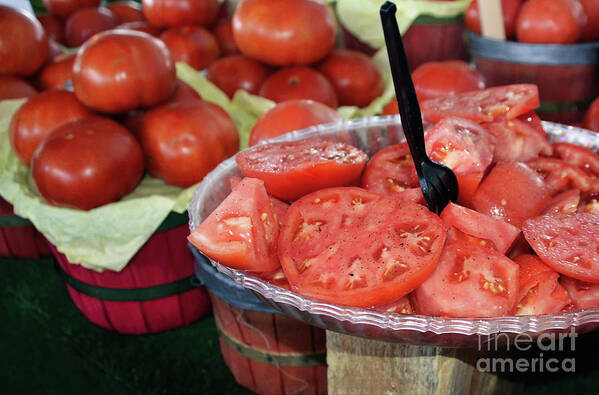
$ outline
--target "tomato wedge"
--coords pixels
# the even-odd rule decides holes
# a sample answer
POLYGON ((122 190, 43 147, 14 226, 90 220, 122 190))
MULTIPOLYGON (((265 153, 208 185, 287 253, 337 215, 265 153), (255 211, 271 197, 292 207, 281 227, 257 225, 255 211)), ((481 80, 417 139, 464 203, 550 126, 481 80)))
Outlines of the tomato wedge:
POLYGON ((379 311, 387 313, 406 314, 413 314, 414 312, 412 307, 408 296, 406 295, 396 301, 387 304, 375 306, 372 308, 376 311, 379 311))
POLYGON ((599 282, 599 213, 581 213, 567 214, 557 213, 529 219, 525 222, 522 228, 525 238, 545 264, 560 273, 579 280, 597 283, 599 282))
POLYGON ((599 193, 593 193, 582 195, 578 210, 580 212, 584 212, 599 213, 599 193))
POLYGON ((545 185, 552 195, 566 190, 572 188, 576 188, 583 192, 591 190, 592 185, 592 181, 588 175, 581 169, 560 159, 539 157, 526 162, 528 165, 539 173, 544 180, 545 185))
MULTIPOLYGON (((282 221, 284 217, 289 206, 290 205, 272 196, 269 196, 270 202, 272 206, 275 216, 278 222, 280 227, 282 226, 282 221)), ((231 190, 235 189, 242 179, 238 177, 232 177, 228 180, 230 181, 231 190)))
POLYGON ((575 309, 585 309, 599 306, 599 284, 591 283, 577 280, 566 276, 562 276, 559 281, 565 288, 573 302, 575 309))
POLYGON ((418 313, 437 316, 476 317, 492 317, 501 316, 513 313, 517 302, 518 286, 518 265, 503 255, 492 249, 482 245, 479 239, 467 236, 454 228, 450 228, 444 249, 435 269, 428 279, 412 294, 413 307, 418 313))
POLYGON ((263 180, 268 193, 278 198, 289 201, 295 200, 304 195, 323 188, 352 185, 356 184, 359 180, 368 158, 364 152, 348 144, 317 139, 308 139, 299 141, 265 144, 243 151, 236 156, 236 161, 243 175, 263 180))
POLYGON ((206 219, 202 222, 188 238, 191 243, 207 256, 235 269, 264 272, 274 270, 280 267, 277 255, 277 241, 279 233, 279 226, 272 207, 262 181, 245 177, 236 187, 206 219))
POLYGON ((274 271, 268 272, 263 272, 258 274, 258 277, 265 281, 277 286, 291 291, 289 283, 281 267, 280 267, 274 271))
POLYGON ((291 205, 286 215, 279 239, 279 255, 283 269, 293 289, 299 293, 316 300, 360 307, 368 307, 392 302, 413 290, 428 277, 439 257, 446 237, 446 227, 440 219, 423 206, 408 202, 400 202, 396 199, 353 187, 325 189, 306 195, 291 205))
POLYGON ((473 122, 459 118, 445 118, 428 131, 425 137, 426 150, 430 158, 434 161, 442 163, 453 170, 458 180, 459 188, 458 201, 464 204, 469 204, 488 166, 492 163, 495 140, 493 136, 489 134, 485 128, 473 122))
POLYGON ((483 245, 487 245, 492 248, 503 254, 507 252, 520 233, 520 229, 499 219, 486 215, 450 202, 443 211, 440 217, 448 226, 452 226, 464 233, 468 235, 476 237, 482 240, 483 245))
POLYGON ((564 213, 573 213, 577 211, 581 198, 580 191, 576 189, 572 189, 561 193, 552 198, 543 212, 543 214, 564 213))
POLYGON ((421 103, 421 109, 424 119, 430 123, 435 123, 446 117, 461 117, 478 123, 487 122, 495 122, 512 119, 532 111, 540 105, 537 85, 530 84, 514 84, 455 94, 428 100, 421 103))
POLYGON ((585 147, 568 143, 554 143, 552 146, 555 154, 564 161, 585 171, 589 175, 599 176, 599 155, 585 147))
POLYGON ((526 315, 547 314, 561 311, 572 302, 565 288, 558 282, 559 274, 547 266, 537 257, 533 255, 521 255, 513 260, 520 265, 518 301, 517 310, 516 315, 526 315))

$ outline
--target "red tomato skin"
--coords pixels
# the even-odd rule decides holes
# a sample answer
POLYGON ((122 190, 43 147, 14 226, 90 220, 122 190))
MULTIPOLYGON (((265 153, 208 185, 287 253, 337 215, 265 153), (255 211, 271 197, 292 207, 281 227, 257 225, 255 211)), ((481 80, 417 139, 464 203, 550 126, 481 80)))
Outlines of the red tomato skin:
POLYGON ((599 155, 585 147, 569 143, 565 143, 554 143, 552 146, 554 154, 562 160, 583 170, 588 174, 592 176, 599 176, 599 155))
POLYGON ((71 14, 80 9, 93 7, 97 7, 101 4, 101 0, 41 0, 50 13, 64 19, 68 18, 71 14))
POLYGON ((291 100, 311 100, 322 103, 332 108, 337 108, 338 104, 338 99, 332 84, 327 79, 323 74, 311 68, 303 66, 291 66, 293 67, 282 68, 265 79, 259 91, 259 95, 278 103, 291 100))
POLYGON ((248 145, 252 146, 261 141, 276 137, 291 131, 304 129, 311 126, 341 121, 342 119, 338 112, 331 108, 323 104, 310 100, 291 100, 278 104, 260 117, 254 125, 251 131, 248 145))
POLYGON ((17 10, 8 6, 0 5, 0 60, 0 74, 13 74, 19 76, 29 76, 33 74, 46 62, 49 51, 49 47, 48 38, 40 22, 30 14, 23 11, 17 10))
POLYGON ((580 3, 576 0, 527 0, 521 7, 516 23, 516 34, 518 42, 535 43, 549 43, 562 44, 575 43, 581 38, 582 30, 586 23, 586 17, 583 9, 580 3))
POLYGON ((387 115, 399 114, 399 112, 397 98, 394 97, 387 105, 385 105, 383 109, 381 114, 382 116, 387 115))
POLYGON ((166 183, 182 187, 188 187, 200 181, 203 177, 223 160, 234 154, 238 149, 239 144, 237 130, 229 115, 217 105, 201 100, 196 99, 166 104, 155 108, 147 112, 143 119, 143 126, 140 132, 139 137, 146 161, 146 168, 151 175, 163 179, 166 183))
POLYGON ((578 189, 583 192, 587 192, 591 189, 593 184, 591 179, 583 170, 560 159, 552 158, 538 157, 527 162, 527 165, 538 172, 544 179, 545 188, 552 196, 560 192, 564 191, 573 187, 578 189))
POLYGON ((589 108, 586 113, 583 122, 582 127, 599 133, 599 97, 594 100, 589 108))
POLYGON ((136 21, 134 22, 130 22, 121 24, 117 26, 117 29, 123 29, 137 31, 145 33, 158 38, 162 32, 161 29, 152 25, 146 21, 136 21))
POLYGON ((115 28, 118 24, 118 19, 111 11, 103 7, 97 8, 85 8, 77 11, 68 18, 65 24, 65 37, 67 45, 71 47, 78 47, 85 42, 95 34, 104 31, 115 28))
POLYGON ((238 48, 233 36, 232 23, 230 19, 223 18, 213 27, 212 32, 217 40, 220 48, 222 52, 223 56, 228 56, 240 54, 239 48, 238 48))
POLYGON ((37 78, 37 84, 41 90, 62 89, 68 81, 72 79, 72 71, 75 58, 75 54, 62 54, 55 58, 42 69, 37 78))
POLYGON ((36 151, 31 163, 33 178, 38 191, 48 203, 58 206, 88 210, 116 201, 134 189, 143 175, 143 157, 139 145, 133 136, 123 127, 111 119, 95 116, 91 116, 65 124, 54 130, 36 151))
POLYGON ((106 6, 117 18, 119 24, 130 23, 128 22, 144 21, 145 18, 142 12, 141 5, 134 1, 116 1, 108 4, 106 6))
POLYGON ((150 107, 167 99, 174 92, 176 79, 174 63, 167 48, 161 41, 144 33, 127 30, 114 30, 99 34, 84 44, 77 54, 73 68, 73 86, 78 99, 91 108, 99 111, 113 114, 128 111, 140 107, 150 107))
POLYGON ((49 39, 53 39, 59 43, 65 43, 64 29, 64 25, 62 21, 54 15, 48 14, 35 14, 36 17, 42 26, 47 35, 49 39))
POLYGON ((521 227, 526 219, 534 217, 541 213, 550 199, 549 193, 545 190, 542 179, 528 166, 519 162, 499 162, 490 172, 480 185, 473 197, 472 204, 476 211, 499 218, 517 227, 521 227), (510 187, 506 188, 506 180, 509 180, 510 187))
POLYGON ((339 101, 339 105, 343 105, 365 107, 382 94, 384 87, 383 77, 372 60, 366 55, 356 51, 346 50, 334 50, 317 68, 331 83, 334 88, 339 101))
POLYGON ((412 77, 418 100, 422 101, 442 96, 459 93, 484 89, 485 87, 485 81, 484 77, 480 72, 463 61, 445 61, 443 62, 428 62, 421 65, 413 71, 412 77))
POLYGON ((175 91, 171 97, 169 98, 168 103, 170 103, 189 100, 202 99, 199 93, 193 88, 181 80, 177 79, 176 82, 176 86, 175 91))
POLYGON ((142 10, 145 17, 152 25, 159 27, 171 27, 181 25, 193 25, 208 26, 212 24, 218 15, 220 5, 218 0, 142 0, 142 10))
POLYGON ((19 158, 24 164, 29 165, 36 149, 55 129, 67 123, 92 115, 93 113, 78 101, 73 93, 65 90, 50 90, 39 94, 31 98, 19 108, 12 118, 9 128, 9 138, 14 151, 19 158))
POLYGON ((0 101, 9 99, 26 98, 34 96, 37 94, 37 90, 32 86, 28 83, 22 79, 18 77, 9 75, 0 75, 0 101))
POLYGON ((581 198, 580 191, 576 189, 572 189, 561 193, 552 198, 547 205, 542 214, 567 213, 573 213, 577 211, 581 198))
POLYGON ((328 6, 315 1, 307 0, 243 0, 236 9, 232 19, 234 39, 241 52, 245 55, 275 66, 296 65, 305 65, 313 63, 323 58, 333 49, 336 38, 336 22, 333 12, 328 6))
POLYGON ((232 98, 237 90, 244 90, 251 94, 257 95, 260 87, 269 74, 269 70, 263 65, 257 61, 242 55, 235 55, 224 57, 213 62, 207 69, 206 78, 212 82, 231 98, 232 98))
POLYGON ((263 180, 268 193, 285 201, 293 201, 309 193, 326 188, 347 186, 356 184, 360 177, 367 161, 367 155, 358 149, 345 143, 328 142, 323 140, 311 139, 307 140, 279 143, 273 143, 262 145, 243 151, 236 156, 236 161, 243 175, 263 180))
MULTIPOLYGON (((513 39, 516 35, 516 19, 522 3, 522 0, 501 0, 501 5, 503 16, 504 27, 506 38, 513 39)), ((481 35, 482 33, 481 28, 480 17, 477 0, 472 0, 465 12, 465 23, 467 28, 474 33, 481 35)))
POLYGON ((160 39, 166 44, 175 62, 184 62, 197 70, 203 70, 219 57, 220 51, 218 44, 214 36, 207 30, 198 26, 176 26, 165 31, 160 35, 160 39))
POLYGON ((587 20, 586 24, 583 29, 582 34, 582 41, 594 41, 599 40, 599 0, 579 0, 584 10, 585 15, 587 16, 587 20))
POLYGON ((578 280, 565 276, 561 276, 560 281, 561 285, 565 288, 573 302, 576 309, 582 310, 599 306, 599 284, 591 283, 578 280))

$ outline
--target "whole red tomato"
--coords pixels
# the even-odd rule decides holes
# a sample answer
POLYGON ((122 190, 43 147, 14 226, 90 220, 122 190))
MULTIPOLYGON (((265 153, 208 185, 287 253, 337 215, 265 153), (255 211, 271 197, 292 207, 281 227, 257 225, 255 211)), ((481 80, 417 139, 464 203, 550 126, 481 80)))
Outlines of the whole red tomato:
POLYGON ((332 84, 339 100, 339 105, 346 105, 364 107, 371 103, 375 98, 381 95, 384 88, 384 82, 381 74, 372 60, 366 55, 356 51, 346 50, 335 50, 317 67, 332 84))
POLYGON ((124 29, 137 31, 145 33, 155 37, 159 37, 162 31, 161 29, 152 25, 146 21, 134 21, 136 22, 131 22, 120 24, 122 25, 117 26, 117 29, 124 29))
POLYGON ((44 5, 48 10, 52 14, 65 19, 68 18, 71 14, 80 9, 92 7, 97 7, 101 4, 101 0, 42 0, 44 5))
POLYGON ((66 42, 69 47, 78 47, 95 34, 104 31, 115 28, 118 24, 118 19, 111 11, 106 8, 101 7, 99 8, 86 8, 77 11, 70 16, 66 22, 65 29, 66 42))
POLYGON ((143 119, 143 124, 139 134, 139 138, 145 157, 147 170, 151 175, 163 179, 166 183, 182 187, 188 187, 200 181, 203 177, 223 160, 234 154, 238 149, 239 142, 236 126, 226 112, 217 105, 201 100, 188 100, 157 107, 147 112, 143 119))
POLYGON ((39 74, 38 76, 37 83, 40 89, 44 90, 64 88, 66 83, 72 78, 72 71, 75 58, 75 54, 61 54, 45 66, 39 74))
POLYGON ((35 16, 41 24, 48 37, 55 40, 60 43, 65 43, 64 30, 64 23, 60 19, 53 15, 49 14, 36 14, 35 16))
POLYGON ((313 100, 334 108, 338 107, 338 101, 336 93, 332 85, 323 74, 311 68, 303 66, 291 66, 279 70, 266 79, 262 85, 259 92, 260 96, 267 98, 278 103, 285 101, 302 99, 313 100))
POLYGON ((223 17, 216 25, 212 30, 212 34, 213 33, 217 40, 223 56, 227 56, 232 55, 239 54, 240 52, 234 40, 231 20, 223 17))
POLYGON ((582 6, 587 17, 587 23, 583 29, 582 36, 582 41, 594 41, 599 40, 599 0, 579 0, 582 6))
POLYGON ((219 59, 212 63, 207 69, 206 78, 212 82, 230 97, 232 98, 237 90, 244 90, 254 95, 258 94, 259 89, 265 79, 268 77, 269 71, 266 67, 257 61, 242 55, 234 55, 219 59))
POLYGON ((537 43, 555 43, 562 44, 575 43, 581 38, 582 30, 586 23, 586 17, 583 9, 580 3, 576 0, 528 0, 522 6, 519 13, 516 24, 516 33, 518 42, 537 43))
POLYGON ((484 89, 485 87, 485 80, 483 76, 480 72, 463 61, 446 61, 442 62, 429 62, 421 65, 413 71, 412 77, 419 102, 437 97, 458 93, 484 89))
POLYGON ((9 99, 13 99, 31 97, 37 94, 36 89, 28 83, 20 78, 14 76, 8 75, 0 75, 0 101, 9 99))
POLYGON ((134 1, 118 1, 107 4, 106 7, 117 17, 119 25, 125 23, 145 20, 140 4, 134 1))
POLYGON ((130 132, 113 120, 96 116, 90 116, 64 125, 55 130, 40 146, 33 157, 31 166, 34 182, 41 196, 52 205, 88 210, 116 201, 133 190, 139 182, 143 174, 144 168, 142 152, 138 143, 130 132))
POLYGON ((244 0, 237 7, 233 16, 233 35, 238 47, 243 54, 269 64, 280 66, 295 64, 304 65, 313 63, 325 57, 333 48, 336 37, 336 21, 333 13, 327 5, 311 0, 244 0))
POLYGON ((77 54, 73 68, 73 82, 75 93, 83 103, 93 109, 108 113, 116 113, 128 111, 140 107, 150 107, 167 99, 174 91, 176 78, 174 64, 167 48, 161 41, 145 33, 128 30, 113 30, 100 33, 83 45, 77 54))
POLYGON ((13 116, 9 128, 9 136, 11 145, 15 153, 24 164, 29 165, 34 152, 40 144, 52 131, 66 123, 92 115, 92 112, 80 103, 72 92, 64 90, 50 90, 39 94, 27 100, 13 116))
POLYGON ((40 22, 30 14, 7 6, 0 5, 0 74, 14 74, 22 76, 28 76, 33 74, 44 64, 47 59, 49 51, 48 39, 40 22))
POLYGON ((323 104, 310 100, 293 100, 284 102, 278 104, 260 117, 253 127, 250 134, 249 141, 250 146, 254 145, 261 141, 276 137, 291 131, 303 129, 312 126, 320 124, 325 124, 342 120, 338 112, 331 108, 323 104))
POLYGON ((147 20, 153 25, 160 27, 165 27, 190 24, 195 25, 208 26, 213 23, 218 15, 220 5, 218 0, 142 0, 142 10, 147 20))
POLYGON ((592 130, 599 133, 599 96, 593 102, 587 111, 584 118, 582 126, 587 129, 592 130))
MULTIPOLYGON (((503 16, 504 26, 506 37, 510 39, 514 38, 516 34, 516 19, 520 7, 522 3, 522 0, 501 0, 501 5, 503 16)), ((472 0, 465 12, 465 23, 467 28, 474 33, 481 35, 481 27, 480 18, 477 0, 472 0)))
POLYGON ((177 26, 167 30, 160 35, 160 39, 165 43, 175 61, 181 61, 186 63, 197 70, 202 70, 220 56, 220 50, 215 37, 207 30, 198 26, 177 26))
POLYGON ((201 99, 200 94, 194 89, 186 83, 178 79, 177 78, 176 84, 176 88, 174 94, 168 99, 169 103, 175 102, 192 99, 201 99))

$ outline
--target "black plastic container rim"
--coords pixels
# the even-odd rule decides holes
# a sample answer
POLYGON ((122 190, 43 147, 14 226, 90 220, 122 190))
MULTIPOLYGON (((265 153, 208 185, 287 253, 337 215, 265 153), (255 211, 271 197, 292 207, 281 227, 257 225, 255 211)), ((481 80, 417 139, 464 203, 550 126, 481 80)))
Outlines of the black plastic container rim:
POLYGON ((195 258, 195 271, 197 279, 212 293, 227 303, 239 309, 263 312, 268 313, 280 313, 279 311, 265 304, 249 291, 242 286, 234 282, 234 280, 219 272, 211 265, 206 257, 196 248, 192 245, 188 244, 195 258))
POLYGON ((589 43, 567 44, 535 44, 489 39, 468 31, 468 45, 471 56, 478 56, 513 63, 520 63, 546 65, 576 65, 599 64, 599 41, 589 43))

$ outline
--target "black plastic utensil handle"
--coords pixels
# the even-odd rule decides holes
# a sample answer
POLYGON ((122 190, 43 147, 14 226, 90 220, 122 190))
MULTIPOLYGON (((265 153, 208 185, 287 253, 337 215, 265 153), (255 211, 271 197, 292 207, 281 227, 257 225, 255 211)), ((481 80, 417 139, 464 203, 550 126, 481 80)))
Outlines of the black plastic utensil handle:
POLYGON ((424 136, 421 112, 411 77, 406 55, 395 16, 396 10, 396 6, 393 2, 387 1, 380 7, 380 13, 391 69, 403 129, 410 148, 413 159, 419 176, 421 176, 422 170, 422 163, 428 160, 425 149, 424 136))

